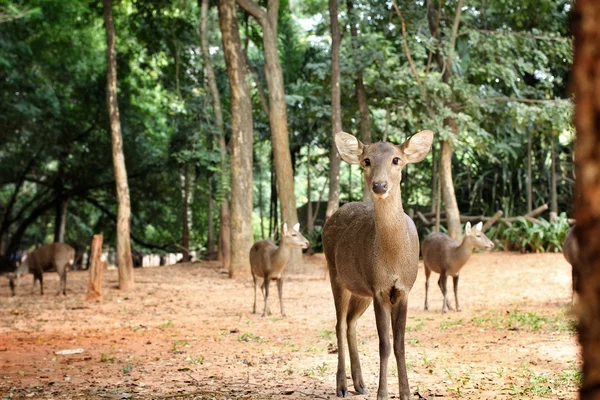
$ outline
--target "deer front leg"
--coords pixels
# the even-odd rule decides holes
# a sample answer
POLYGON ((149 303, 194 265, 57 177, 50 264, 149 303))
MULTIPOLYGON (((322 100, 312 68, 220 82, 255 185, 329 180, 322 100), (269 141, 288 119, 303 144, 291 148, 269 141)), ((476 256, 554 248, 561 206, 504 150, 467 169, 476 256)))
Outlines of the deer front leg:
POLYGON ((252 313, 255 314, 256 314, 257 297, 258 285, 259 287, 258 281, 255 275, 253 273, 252 278, 253 276, 254 288, 254 298, 253 309, 252 313))
POLYGON ((461 309, 459 305, 458 294, 458 286, 459 276, 458 274, 455 276, 453 276, 453 286, 455 299, 456 307, 456 311, 460 313, 461 309))
POLYGON ((286 317, 286 315, 284 311, 284 306, 282 300, 282 294, 283 278, 280 277, 277 281, 278 293, 279 300, 280 304, 281 314, 283 317, 286 317))
POLYGON ((425 265, 424 264, 425 276, 426 280, 425 285, 425 299, 424 310, 427 311, 429 310, 428 305, 428 295, 429 283, 429 279, 431 274, 431 270, 425 265))
POLYGON ((335 282, 332 278, 331 283, 336 311, 336 316, 337 320, 336 327, 336 334, 338 350, 338 365, 336 375, 336 397, 347 397, 348 395, 347 381, 345 367, 345 339, 347 328, 347 316, 349 304, 350 292, 335 283, 335 282))
POLYGON ((405 331, 407 316, 408 292, 401 292, 397 299, 397 303, 393 305, 392 314, 393 346, 398 370, 399 388, 400 400, 410 400, 410 390, 408 382, 405 358, 405 331))
POLYGON ((365 389, 358 353, 356 330, 357 322, 371 302, 371 298, 366 298, 354 295, 351 295, 349 305, 347 316, 347 336, 351 365, 351 373, 354 387, 357 392, 363 395, 367 395, 368 393, 365 389))
POLYGON ((377 294, 374 299, 374 305, 377 329, 378 333, 379 341, 380 369, 379 380, 379 385, 377 395, 377 400, 385 400, 388 398, 387 379, 388 362, 391 350, 389 335, 390 323, 390 306, 389 299, 381 297, 377 294))
POLYGON ((269 286, 270 280, 268 276, 265 276, 263 281, 264 291, 264 308, 263 312, 262 317, 265 317, 268 313, 269 312, 268 308, 268 304, 269 286))
POLYGON ((447 296, 447 276, 445 272, 442 272, 438 281, 438 285, 443 295, 443 305, 442 312, 445 313, 447 312, 447 309, 452 310, 452 307, 447 296))

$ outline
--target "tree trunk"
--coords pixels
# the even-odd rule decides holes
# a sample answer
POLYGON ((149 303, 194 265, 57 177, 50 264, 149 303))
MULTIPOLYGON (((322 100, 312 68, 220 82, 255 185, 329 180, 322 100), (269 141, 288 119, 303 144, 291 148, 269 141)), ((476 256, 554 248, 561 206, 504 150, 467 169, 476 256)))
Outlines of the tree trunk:
POLYGON ((214 214, 213 210, 214 208, 213 191, 212 178, 209 178, 209 185, 208 183, 209 189, 208 197, 207 216, 207 241, 206 250, 208 254, 213 254, 215 245, 214 232, 214 214))
POLYGON ((103 234, 98 234, 93 236, 90 253, 90 260, 89 277, 87 297, 87 301, 102 301, 102 278, 104 266, 101 258, 102 254, 103 234))
POLYGON ((437 161, 438 161, 436 149, 435 141, 432 145, 431 153, 432 155, 432 168, 431 172, 432 178, 431 203, 431 211, 433 214, 436 210, 437 204, 437 195, 438 193, 437 186, 439 183, 439 176, 437 167, 438 165, 437 161))
POLYGON ((208 14, 209 0, 201 0, 201 22, 200 27, 201 49, 208 83, 210 92, 218 135, 220 155, 220 168, 221 180, 218 192, 220 196, 220 207, 219 212, 220 216, 219 247, 219 257, 223 264, 223 267, 230 271, 231 269, 231 246, 230 242, 231 238, 230 222, 229 203, 228 195, 225 189, 225 182, 229 182, 229 178, 227 164, 227 150, 220 97, 209 51, 208 36, 208 14))
POLYGON ((307 221, 307 231, 310 236, 314 233, 314 225, 312 215, 313 217, 312 202, 312 198, 311 175, 311 157, 310 150, 311 146, 309 145, 307 148, 307 162, 306 166, 307 170, 307 217, 306 215, 307 221))
POLYGON ((451 139, 442 140, 440 163, 440 181, 442 196, 446 211, 448 233, 451 238, 458 240, 461 238, 462 229, 460 222, 460 214, 458 210, 452 177, 452 162, 453 144, 451 139))
POLYGON ((533 130, 529 129, 528 136, 527 159, 527 213, 531 212, 533 208, 532 193, 532 144, 533 136, 532 131, 533 130))
POLYGON ((182 237, 181 248, 183 257, 182 258, 182 262, 189 262, 189 248, 190 224, 189 201, 189 182, 188 169, 187 165, 182 167, 180 173, 181 190, 182 202, 182 237))
POLYGON ((575 231, 580 249, 577 266, 573 266, 578 275, 578 283, 576 289, 579 295, 576 310, 579 318, 578 335, 583 363, 583 373, 579 398, 583 400, 600 398, 600 359, 598 350, 600 346, 600 156, 600 104, 597 99, 600 98, 600 33, 600 3, 593 0, 577 0, 575 4, 571 25, 574 32, 574 62, 571 76, 576 104, 574 119, 577 133, 575 150, 576 158, 576 194, 574 202, 577 224, 575 231))
POLYGON ((556 161, 555 136, 551 134, 551 163, 550 186, 551 195, 550 214, 550 221, 554 222, 558 214, 557 193, 556 161))
POLYGON ((250 93, 240 39, 235 0, 221 0, 219 4, 219 17, 225 58, 229 80, 231 111, 231 208, 231 264, 229 270, 229 276, 233 278, 242 274, 249 269, 249 251, 253 243, 252 216, 252 163, 253 123, 250 93))
POLYGON ((66 230, 67 208, 68 204, 68 200, 62 196, 59 198, 57 198, 56 207, 56 211, 54 229, 54 242, 62 242, 63 244, 66 230))
MULTIPOLYGON (((294 182, 294 173, 291 159, 287 121, 283 74, 278 53, 277 29, 278 21, 279 0, 269 0, 266 12, 252 0, 238 0, 239 5, 243 8, 259 22, 262 28, 265 62, 265 74, 267 82, 269 101, 269 117, 276 174, 282 221, 291 226, 295 225, 298 221, 295 199, 294 182)), ((301 249, 293 248, 288 263, 288 268, 292 268, 301 262, 301 249)))
POLYGON ((261 162, 257 163, 258 169, 259 182, 258 187, 258 192, 259 216, 260 220, 261 240, 265 240, 264 214, 264 203, 263 186, 262 171, 261 162))
POLYGON ((117 264, 119 275, 119 287, 122 291, 132 289, 134 285, 133 265, 130 241, 130 201, 124 155, 118 104, 117 99, 117 80, 115 35, 112 14, 111 0, 103 0, 104 8, 104 14, 107 42, 107 106, 109 113, 110 124, 112 139, 112 152, 116 184, 118 205, 117 226, 117 264))
POLYGON ((332 40, 331 55, 331 107, 332 131, 330 157, 329 184, 329 195, 326 216, 326 220, 336 212, 339 207, 340 187, 340 158, 335 143, 335 135, 342 130, 341 121, 340 64, 339 58, 341 37, 340 36, 338 16, 338 7, 337 0, 329 0, 329 8, 331 31, 332 40))

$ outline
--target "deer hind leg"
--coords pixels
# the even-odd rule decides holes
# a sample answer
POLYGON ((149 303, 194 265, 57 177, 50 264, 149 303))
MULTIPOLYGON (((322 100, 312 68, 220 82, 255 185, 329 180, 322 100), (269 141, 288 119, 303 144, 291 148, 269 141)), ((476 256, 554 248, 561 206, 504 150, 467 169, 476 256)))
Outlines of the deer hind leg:
POLYGON ((440 277, 438 281, 438 285, 443 295, 443 305, 442 312, 446 313, 447 309, 452 310, 454 310, 453 309, 447 296, 447 276, 445 272, 441 272, 440 277))
POLYGON ((259 286, 259 284, 257 278, 254 274, 252 274, 254 285, 254 298, 253 309, 252 313, 255 314, 256 314, 257 297, 257 293, 259 286))
POLYGON ((336 317, 337 321, 336 326, 336 334, 338 350, 338 364, 336 376, 336 395, 339 397, 347 397, 348 395, 347 381, 345 367, 345 345, 344 343, 347 332, 347 319, 350 296, 350 292, 337 283, 334 279, 331 279, 331 284, 336 311, 336 317))
POLYGON ((399 295, 396 302, 392 307, 392 319, 391 317, 393 336, 393 347, 398 369, 399 389, 400 399, 405 400, 410 399, 410 390, 408 382, 405 358, 405 331, 407 316, 408 293, 404 291, 399 291, 399 295))
POLYGON ((426 264, 424 264, 425 276, 426 281, 425 282, 425 297, 424 310, 427 311, 429 310, 428 303, 428 295, 429 283, 429 279, 431 274, 431 270, 428 268, 426 264))
POLYGON ((455 299, 456 307, 456 311, 460 312, 461 310, 460 305, 459 307, 458 292, 458 288, 459 276, 458 274, 455 276, 453 276, 453 286, 455 299))
POLYGON ((371 302, 372 299, 354 295, 351 295, 348 308, 346 320, 347 322, 347 336, 351 365, 351 373, 354 387, 357 392, 363 395, 367 395, 368 393, 365 389, 365 385, 363 380, 359 357, 357 343, 356 330, 357 322, 371 302))
POLYGON ((57 272, 58 272, 60 278, 60 282, 59 289, 56 295, 60 295, 62 292, 62 295, 66 296, 66 287, 67 269, 67 265, 69 264, 65 264, 62 268, 57 268, 57 272))
POLYGON ((283 279, 281 276, 277 281, 278 294, 281 312, 282 317, 286 317, 286 315, 284 311, 284 306, 282 300, 282 295, 283 279))
POLYGON ((269 276, 265 276, 263 280, 264 294, 264 308, 262 316, 263 317, 264 317, 271 313, 268 307, 268 303, 269 287, 270 280, 269 276))

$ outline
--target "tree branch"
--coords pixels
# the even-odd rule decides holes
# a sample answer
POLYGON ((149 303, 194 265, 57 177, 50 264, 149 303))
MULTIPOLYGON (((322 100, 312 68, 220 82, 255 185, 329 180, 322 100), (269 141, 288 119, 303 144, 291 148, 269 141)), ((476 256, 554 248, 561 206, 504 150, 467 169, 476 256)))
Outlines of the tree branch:
POLYGON ((489 98, 481 99, 481 103, 485 103, 497 101, 504 101, 508 102, 511 101, 527 103, 554 103, 566 101, 570 101, 573 100, 568 98, 552 99, 535 99, 521 98, 505 96, 498 97, 493 97, 489 98))
POLYGON ((459 0, 457 5, 450 41, 450 48, 447 61, 447 67, 449 71, 451 71, 452 65, 452 56, 455 50, 456 39, 458 34, 458 29, 459 27, 463 4, 464 0, 459 0))
POLYGON ((395 10, 401 21, 401 26, 403 38, 403 45, 405 53, 409 63, 410 68, 420 88, 422 87, 422 83, 419 76, 414 64, 408 45, 406 28, 404 19, 397 5, 396 0, 393 0, 393 6, 395 10))
POLYGON ((262 26, 269 21, 269 17, 266 11, 256 3, 252 0, 237 0, 237 2, 242 8, 256 19, 262 26))

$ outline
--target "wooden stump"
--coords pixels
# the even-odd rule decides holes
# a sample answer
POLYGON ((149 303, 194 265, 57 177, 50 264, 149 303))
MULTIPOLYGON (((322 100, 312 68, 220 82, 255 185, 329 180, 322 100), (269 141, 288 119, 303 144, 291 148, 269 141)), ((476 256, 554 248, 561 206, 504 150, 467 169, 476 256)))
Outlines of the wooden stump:
POLYGON ((93 236, 90 254, 90 274, 88 288, 87 300, 92 301, 102 301, 102 277, 104 268, 104 264, 102 260, 102 253, 103 235, 99 234, 93 236))

